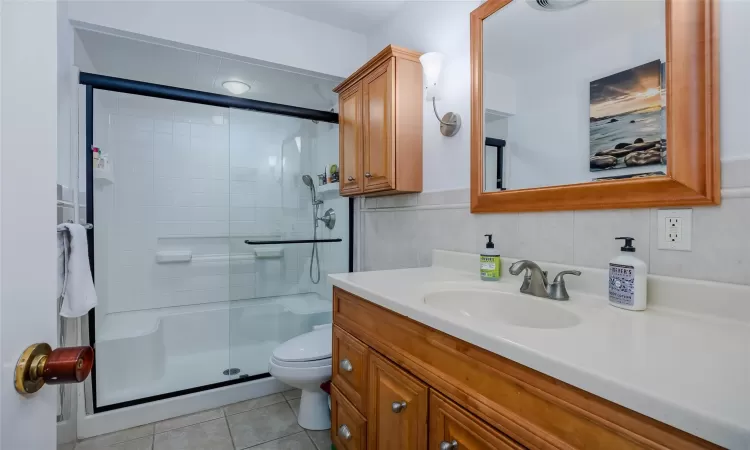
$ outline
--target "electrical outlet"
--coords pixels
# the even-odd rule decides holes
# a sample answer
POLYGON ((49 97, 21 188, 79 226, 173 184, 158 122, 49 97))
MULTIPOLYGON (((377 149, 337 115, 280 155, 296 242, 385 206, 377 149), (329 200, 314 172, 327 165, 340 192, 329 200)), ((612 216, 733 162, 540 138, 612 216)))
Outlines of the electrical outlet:
POLYGON ((658 210, 657 218, 658 224, 658 249, 672 250, 690 251, 692 238, 691 234, 692 230, 692 209, 678 209, 674 210, 658 210))

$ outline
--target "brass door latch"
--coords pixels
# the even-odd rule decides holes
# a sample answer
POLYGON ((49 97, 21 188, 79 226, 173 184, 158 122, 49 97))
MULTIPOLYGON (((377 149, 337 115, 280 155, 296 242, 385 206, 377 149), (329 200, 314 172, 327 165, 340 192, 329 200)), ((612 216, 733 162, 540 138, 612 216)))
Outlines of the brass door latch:
POLYGON ((17 362, 14 382, 17 392, 21 394, 33 394, 46 384, 63 384, 78 383, 84 381, 90 373, 93 365, 94 357, 93 349, 89 346, 59 348, 53 351, 47 343, 37 343, 26 348, 17 362))

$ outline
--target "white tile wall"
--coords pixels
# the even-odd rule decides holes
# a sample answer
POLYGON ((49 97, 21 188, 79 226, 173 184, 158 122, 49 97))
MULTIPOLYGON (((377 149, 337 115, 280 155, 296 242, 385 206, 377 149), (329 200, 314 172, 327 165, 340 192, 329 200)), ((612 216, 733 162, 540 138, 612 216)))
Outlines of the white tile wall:
MULTIPOLYGON (((301 181, 301 173, 321 173, 323 165, 315 153, 337 156, 326 164, 337 162, 338 129, 292 118, 97 91, 95 142, 109 157, 114 169, 114 185, 97 185, 95 192, 96 256, 97 287, 100 298, 99 312, 109 313, 290 294, 313 291, 308 275, 310 247, 302 245, 285 245, 283 258, 254 260, 252 248, 244 243, 245 239, 312 238, 312 210, 309 190, 301 181), (155 253, 161 250, 192 250, 191 263, 155 264, 155 253)), ((330 272, 346 271, 348 267, 348 242, 343 242, 336 250, 321 248, 322 280, 330 272)), ((334 204, 339 217, 335 236, 348 238, 348 202, 327 199, 322 211, 334 204)), ((322 282, 318 294, 330 298, 330 291, 322 282)))
POLYGON ((360 213, 357 241, 357 260, 362 270, 372 270, 426 266, 431 264, 430 251, 434 248, 477 253, 484 247, 484 234, 492 232, 496 246, 504 256, 592 267, 606 268, 609 260, 618 253, 622 243, 613 239, 622 235, 635 237, 636 255, 648 263, 652 274, 743 284, 750 284, 750 238, 747 233, 750 215, 750 159, 735 159, 722 162, 723 201, 721 206, 694 208, 692 252, 658 250, 656 240, 656 209, 646 209, 494 214, 470 214, 468 189, 427 193, 382 199, 366 199, 360 213))

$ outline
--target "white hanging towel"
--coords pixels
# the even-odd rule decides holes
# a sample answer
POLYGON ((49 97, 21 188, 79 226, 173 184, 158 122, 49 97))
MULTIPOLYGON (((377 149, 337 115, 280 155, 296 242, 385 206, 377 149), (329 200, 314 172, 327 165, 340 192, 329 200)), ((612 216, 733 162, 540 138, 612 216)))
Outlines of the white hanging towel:
POLYGON ((91 309, 97 305, 97 297, 88 261, 88 246, 86 230, 82 225, 71 223, 58 224, 58 239, 63 239, 63 249, 65 245, 65 239, 67 234, 70 249, 67 260, 64 266, 66 273, 63 274, 64 286, 62 306, 60 312, 61 316, 70 318, 83 316, 91 309))

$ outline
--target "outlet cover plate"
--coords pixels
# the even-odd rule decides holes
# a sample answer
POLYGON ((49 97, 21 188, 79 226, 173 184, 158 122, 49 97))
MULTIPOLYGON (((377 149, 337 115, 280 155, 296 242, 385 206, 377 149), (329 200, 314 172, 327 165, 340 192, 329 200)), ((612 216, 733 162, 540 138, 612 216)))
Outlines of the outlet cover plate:
POLYGON ((691 251, 692 245, 692 209, 659 209, 657 212, 657 231, 658 249, 684 251, 691 251))

